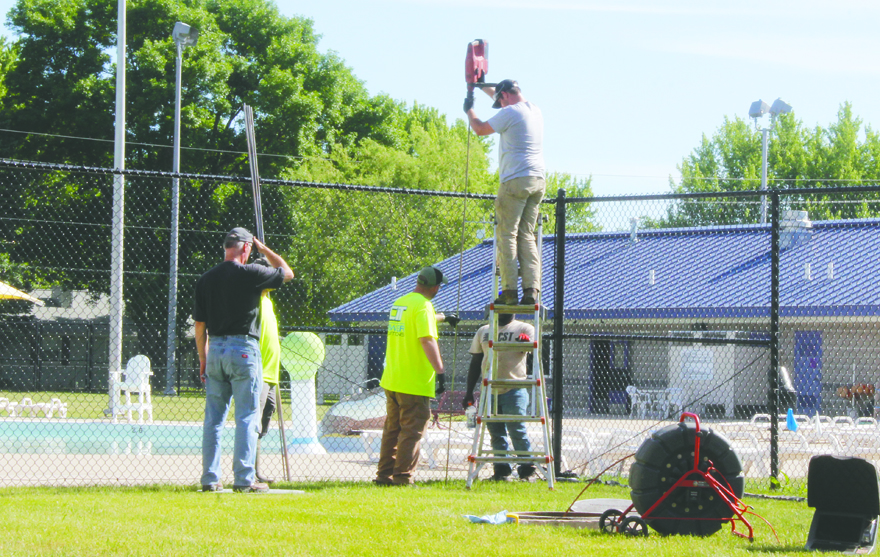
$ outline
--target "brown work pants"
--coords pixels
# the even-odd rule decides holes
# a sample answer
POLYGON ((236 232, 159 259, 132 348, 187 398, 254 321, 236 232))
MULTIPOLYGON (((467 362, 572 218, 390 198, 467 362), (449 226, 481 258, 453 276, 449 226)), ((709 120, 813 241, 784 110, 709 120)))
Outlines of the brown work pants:
POLYGON ((413 484, 413 475, 418 463, 421 440, 427 429, 431 414, 429 397, 399 393, 385 389, 387 413, 383 431, 376 483, 413 484))
POLYGON ((540 204, 545 192, 546 184, 543 178, 530 176, 515 178, 502 183, 495 201, 495 210, 497 222, 497 238, 498 260, 503 290, 517 290, 517 262, 521 273, 523 289, 531 288, 540 289, 540 264, 535 235, 535 228, 539 214, 540 204))

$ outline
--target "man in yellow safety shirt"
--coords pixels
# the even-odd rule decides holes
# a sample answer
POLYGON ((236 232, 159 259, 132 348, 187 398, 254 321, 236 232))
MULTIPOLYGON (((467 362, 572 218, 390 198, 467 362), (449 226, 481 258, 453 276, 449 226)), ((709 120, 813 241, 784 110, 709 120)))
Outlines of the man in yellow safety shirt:
POLYGON ((442 284, 448 283, 441 270, 435 267, 425 267, 419 273, 415 289, 395 301, 390 311, 384 372, 380 385, 385 389, 387 414, 384 426, 377 475, 374 483, 378 485, 411 485, 419 457, 420 442, 427 428, 431 414, 429 400, 445 390, 444 367, 438 344, 437 321, 445 321, 454 326, 458 321, 457 315, 436 314, 431 301, 437 294, 442 284))

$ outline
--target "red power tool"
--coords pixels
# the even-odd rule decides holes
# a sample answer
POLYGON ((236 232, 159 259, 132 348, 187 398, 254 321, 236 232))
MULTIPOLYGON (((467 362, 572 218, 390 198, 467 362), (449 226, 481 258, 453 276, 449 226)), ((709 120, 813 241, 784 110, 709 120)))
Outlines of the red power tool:
POLYGON ((468 43, 465 65, 465 76, 468 87, 467 99, 473 104, 474 92, 474 87, 490 87, 497 84, 485 83, 485 76, 488 71, 488 43, 482 39, 478 39, 468 43))
POLYGON ((465 77, 471 91, 473 91, 474 84, 484 82, 486 73, 488 72, 488 43, 481 39, 477 39, 468 44, 465 65, 465 77))

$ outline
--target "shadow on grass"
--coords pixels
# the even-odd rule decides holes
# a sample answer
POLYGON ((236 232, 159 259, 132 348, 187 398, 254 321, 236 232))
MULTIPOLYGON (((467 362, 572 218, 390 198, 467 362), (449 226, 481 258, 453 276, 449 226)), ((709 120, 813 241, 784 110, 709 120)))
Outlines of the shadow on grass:
POLYGON ((758 553, 814 553, 808 550, 802 545, 794 546, 796 545, 774 545, 752 544, 745 548, 746 551, 758 553))
MULTIPOLYGON (((271 488, 282 489, 295 489, 307 491, 320 491, 330 489, 389 489, 393 490, 398 489, 412 489, 405 486, 378 486, 369 481, 348 481, 328 480, 326 481, 298 482, 274 482, 271 488)), ((450 480, 448 483, 443 480, 427 480, 415 482, 416 489, 425 488, 430 488, 457 487, 464 488, 464 480, 450 480)))

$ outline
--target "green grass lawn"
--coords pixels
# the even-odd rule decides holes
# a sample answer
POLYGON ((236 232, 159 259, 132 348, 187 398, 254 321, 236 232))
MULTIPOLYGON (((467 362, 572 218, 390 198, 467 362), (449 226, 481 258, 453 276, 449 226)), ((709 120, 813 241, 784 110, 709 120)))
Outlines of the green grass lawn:
MULTIPOLYGON (((104 393, 37 392, 32 393, 0 391, 0 396, 14 402, 19 402, 25 397, 31 398, 36 403, 43 402, 48 403, 55 397, 68 404, 67 419, 105 419, 103 411, 108 407, 108 394, 104 393)), ((203 392, 187 393, 168 397, 154 391, 152 398, 154 421, 179 421, 202 422, 204 418, 205 396, 203 392)), ((328 409, 330 405, 317 405, 317 421, 321 420, 328 409)), ((289 417, 289 391, 287 396, 282 396, 286 412, 289 417)), ((230 410, 229 420, 233 418, 234 404, 230 410)))
MULTIPOLYGON (((745 500, 778 529, 780 543, 763 522, 753 516, 755 543, 729 535, 729 525, 709 538, 651 536, 643 539, 551 526, 469 524, 462 514, 494 514, 500 511, 564 511, 585 484, 562 483, 551 493, 543 483, 478 484, 468 492, 462 482, 423 484, 418 488, 381 488, 366 484, 325 483, 277 485, 306 491, 300 495, 206 494, 191 488, 160 487, 144 488, 9 488, 0 490, 0 549, 3 555, 298 555, 333 556, 337 555, 540 556, 630 555, 681 556, 793 555, 802 552, 813 511, 803 503, 754 499, 745 500)), ((628 498, 627 489, 593 485, 584 497, 628 498)))

